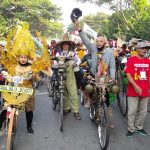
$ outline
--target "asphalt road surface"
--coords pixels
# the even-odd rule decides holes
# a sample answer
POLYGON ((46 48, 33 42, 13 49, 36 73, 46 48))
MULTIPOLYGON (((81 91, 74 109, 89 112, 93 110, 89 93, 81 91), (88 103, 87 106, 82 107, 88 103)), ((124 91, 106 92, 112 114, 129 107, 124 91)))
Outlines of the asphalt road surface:
MULTIPOLYGON (((15 150, 100 150, 99 142, 98 141, 97 128, 95 124, 89 119, 89 110, 84 108, 81 106, 80 108, 82 119, 81 121, 75 120, 72 112, 64 116, 64 130, 62 134, 59 130, 58 119, 58 111, 53 111, 52 109, 51 100, 48 96, 47 90, 45 84, 44 86, 40 86, 37 92, 36 99, 36 105, 34 113, 33 127, 35 133, 31 136, 27 135, 26 131, 26 127, 25 114, 21 113, 19 116, 18 122, 17 133, 15 143, 15 150)), ((148 137, 144 137, 136 133, 130 140, 126 136, 127 119, 121 116, 119 109, 116 102, 114 102, 113 107, 113 113, 112 120, 115 127, 114 129, 111 129, 110 136, 110 140, 108 150, 150 150, 150 113, 148 113, 145 123, 145 129, 148 133, 148 137)), ((5 146, 1 144, 0 146, 0 150, 6 150, 5 146)), ((0 139, 1 141, 1 136, 0 139)))

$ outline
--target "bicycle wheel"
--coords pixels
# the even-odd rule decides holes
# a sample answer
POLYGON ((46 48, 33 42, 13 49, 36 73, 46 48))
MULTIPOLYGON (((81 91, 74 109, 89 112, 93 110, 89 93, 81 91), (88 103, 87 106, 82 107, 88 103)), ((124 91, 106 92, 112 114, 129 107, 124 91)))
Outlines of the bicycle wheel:
POLYGON ((126 116, 127 112, 127 107, 128 103, 127 102, 127 98, 126 94, 127 84, 125 82, 125 78, 122 72, 121 71, 120 69, 118 72, 117 78, 118 76, 117 82, 118 80, 119 89, 119 93, 118 91, 117 98, 118 104, 120 111, 123 116, 126 116))
POLYGON ((56 85, 55 84, 52 92, 53 97, 52 95, 52 106, 53 110, 56 110, 56 105, 57 107, 59 97, 58 96, 59 91, 58 90, 56 85))
POLYGON ((84 95, 83 91, 81 91, 80 96, 80 100, 82 105, 84 105, 84 95))
POLYGON ((53 80, 49 81, 49 92, 48 90, 49 94, 49 97, 53 97, 53 95, 57 81, 56 80, 53 80))
POLYGON ((97 106, 96 102, 94 102, 92 101, 90 105, 90 110, 89 108, 90 112, 90 118, 92 122, 95 118, 96 116, 97 107, 95 106, 97 106))
POLYGON ((60 109, 59 120, 60 130, 62 133, 63 129, 63 92, 61 92, 60 95, 60 109))
POLYGON ((49 94, 51 90, 51 88, 50 77, 48 76, 47 75, 46 82, 47 87, 49 94))
POLYGON ((100 116, 98 124, 98 134, 100 146, 102 150, 106 150, 108 146, 109 142, 110 133, 109 122, 109 118, 107 108, 107 106, 103 103, 99 109, 100 113, 100 116))
POLYGON ((11 117, 9 123, 8 131, 7 138, 7 150, 14 150, 14 145, 16 133, 16 123, 17 119, 15 114, 16 110, 17 109, 13 108, 11 113, 11 117))

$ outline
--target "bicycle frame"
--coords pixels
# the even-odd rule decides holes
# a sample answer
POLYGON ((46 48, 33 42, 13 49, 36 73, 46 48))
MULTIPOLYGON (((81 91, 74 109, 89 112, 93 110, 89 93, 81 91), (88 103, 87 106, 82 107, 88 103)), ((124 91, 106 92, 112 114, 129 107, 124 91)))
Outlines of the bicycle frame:
POLYGON ((51 90, 52 94, 51 94, 52 96, 53 110, 55 110, 57 105, 59 105, 59 119, 60 131, 63 131, 63 102, 64 86, 64 82, 66 78, 66 73, 65 75, 66 68, 64 67, 59 67, 59 68, 55 70, 56 79, 53 81, 54 83, 52 86, 51 90))
POLYGON ((6 112, 4 114, 6 119, 5 120, 3 123, 3 136, 7 135, 7 143, 5 143, 6 145, 6 150, 14 150, 14 146, 16 131, 17 118, 19 114, 19 110, 16 106, 12 105, 8 105, 4 107, 0 113, 4 112, 6 109, 6 112))
POLYGON ((90 109, 90 116, 91 120, 92 120, 97 124, 98 128, 98 134, 100 146, 102 150, 106 150, 108 146, 109 142, 110 131, 109 130, 109 119, 108 110, 106 104, 106 99, 105 95, 106 93, 106 89, 109 84, 110 83, 103 83, 104 79, 100 79, 100 80, 96 82, 93 86, 97 87, 96 88, 96 90, 93 94, 90 109))
POLYGON ((4 120, 2 119, 3 126, 3 130, 5 134, 3 135, 7 135, 7 143, 6 150, 14 150, 14 143, 15 139, 16 131, 17 118, 19 114, 19 110, 20 104, 22 104, 31 96, 29 95, 33 93, 33 89, 29 88, 22 87, 18 87, 17 85, 22 83, 23 78, 19 78, 18 76, 15 76, 15 78, 12 77, 13 80, 18 80, 14 82, 13 82, 15 86, 9 86, 5 85, 2 87, 6 87, 1 89, 2 90, 2 94, 3 100, 4 98, 7 103, 5 107, 5 104, 4 106, 0 112, 1 115, 4 115, 4 120), (28 89, 32 91, 31 93, 27 93, 30 91, 26 91, 23 89, 28 89), (24 93, 20 90, 24 90, 25 93, 24 93), (13 95, 12 94, 12 93, 16 95, 15 96, 13 95), (7 88, 8 87, 10 88, 7 88), (3 92, 4 91, 6 92, 3 92), (3 113, 5 114, 2 114, 3 113))

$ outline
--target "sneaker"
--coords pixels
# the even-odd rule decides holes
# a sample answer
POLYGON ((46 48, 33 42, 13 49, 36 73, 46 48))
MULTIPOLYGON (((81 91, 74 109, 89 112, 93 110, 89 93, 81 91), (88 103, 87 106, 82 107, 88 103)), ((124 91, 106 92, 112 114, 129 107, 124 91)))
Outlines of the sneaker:
POLYGON ((33 131, 32 127, 28 127, 30 128, 27 128, 27 131, 28 135, 32 135, 34 133, 34 129, 33 131))
POLYGON ((147 136, 147 133, 142 129, 140 130, 136 130, 136 133, 137 131, 140 135, 144 136, 147 136))
POLYGON ((128 131, 126 135, 128 138, 131 138, 134 133, 135 132, 132 132, 128 131))

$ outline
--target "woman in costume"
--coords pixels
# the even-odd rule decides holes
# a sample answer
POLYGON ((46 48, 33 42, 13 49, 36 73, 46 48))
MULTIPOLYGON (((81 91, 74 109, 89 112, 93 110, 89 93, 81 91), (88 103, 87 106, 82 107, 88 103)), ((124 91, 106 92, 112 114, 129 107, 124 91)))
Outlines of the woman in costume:
MULTIPOLYGON (((42 42, 40 42, 35 38, 32 37, 29 31, 29 27, 27 23, 23 22, 22 22, 8 35, 7 40, 6 49, 6 53, 3 53, 1 62, 4 66, 4 67, 9 72, 4 72, 5 78, 10 82, 12 82, 10 77, 18 76, 23 78, 24 79, 22 83, 20 83, 16 86, 22 87, 33 88, 33 81, 35 80, 39 80, 38 73, 38 72, 43 70, 48 71, 46 70, 47 68, 49 72, 49 69, 50 65, 48 52, 45 46, 46 45, 44 41, 41 37, 39 37, 42 42)), ((26 100, 24 107, 25 105, 25 110, 27 126, 27 133, 30 135, 34 133, 32 126, 33 114, 35 97, 35 93, 26 100)), ((1 113, 0 118, 0 130, 2 127, 3 121, 5 120, 6 112, 6 110, 1 113)))

